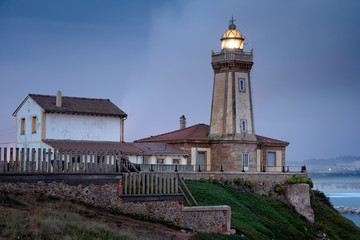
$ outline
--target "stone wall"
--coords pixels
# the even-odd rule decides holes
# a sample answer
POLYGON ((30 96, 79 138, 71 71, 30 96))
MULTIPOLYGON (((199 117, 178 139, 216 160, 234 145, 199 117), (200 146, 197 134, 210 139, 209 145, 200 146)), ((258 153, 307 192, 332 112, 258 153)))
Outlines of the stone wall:
POLYGON ((189 180, 212 179, 219 179, 230 180, 232 181, 237 178, 241 178, 245 181, 249 181, 255 184, 251 191, 257 193, 261 195, 267 195, 270 189, 273 189, 277 184, 281 184, 281 185, 285 184, 285 181, 290 178, 294 176, 308 177, 306 173, 277 172, 267 173, 269 172, 258 172, 254 173, 248 172, 190 172, 188 173, 181 173, 181 176, 185 179, 189 180))
POLYGON ((249 169, 247 170, 255 172, 257 170, 256 166, 257 162, 256 156, 257 152, 257 143, 240 144, 239 142, 229 142, 212 143, 211 148, 211 157, 212 171, 220 171, 222 165, 224 171, 226 172, 233 171, 237 171, 241 172, 243 170, 242 163, 242 153, 249 153, 248 157, 249 169))
POLYGON ((77 183, 73 180, 69 182, 67 180, 74 176, 63 176, 63 181, 59 175, 55 181, 53 176, 49 175, 50 182, 46 176, 38 177, 43 180, 37 181, 33 174, 30 179, 23 175, 16 181, 8 176, 0 176, 0 190, 10 192, 19 192, 42 193, 46 195, 85 203, 94 206, 109 209, 117 207, 122 213, 129 214, 141 214, 158 219, 170 221, 179 226, 201 232, 230 232, 231 212, 230 207, 226 206, 196 207, 184 207, 182 202, 176 201, 127 202, 124 202, 119 194, 120 187, 115 179, 113 179, 104 184, 104 179, 96 180, 96 178, 92 181, 88 178, 92 175, 85 176, 88 182, 81 181, 81 175, 77 175, 78 179, 81 183, 77 183))
POLYGON ((277 184, 279 184, 285 187, 285 195, 276 195, 270 198, 282 201, 293 206, 297 212, 305 217, 309 222, 314 223, 314 213, 311 207, 310 196, 310 190, 308 184, 300 184, 286 185, 285 181, 290 178, 294 175, 298 177, 307 177, 307 173, 249 173, 245 172, 231 173, 207 172, 195 172, 191 173, 182 173, 182 176, 186 179, 190 180, 211 179, 222 179, 225 183, 227 179, 232 181, 237 178, 242 178, 244 182, 247 181, 254 183, 254 187, 247 189, 237 187, 238 190, 244 190, 253 192, 261 195, 268 196, 271 190, 274 195, 274 189, 277 184))
POLYGON ((309 222, 314 223, 314 212, 311 207, 309 188, 309 184, 295 184, 291 185, 286 185, 286 190, 285 197, 288 202, 295 207, 295 210, 300 214, 304 216, 309 222))

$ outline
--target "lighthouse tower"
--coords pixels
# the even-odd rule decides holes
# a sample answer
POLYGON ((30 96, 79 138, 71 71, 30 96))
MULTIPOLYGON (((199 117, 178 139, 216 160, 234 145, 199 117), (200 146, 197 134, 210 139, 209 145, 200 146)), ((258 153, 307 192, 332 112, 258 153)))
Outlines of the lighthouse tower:
POLYGON ((237 29, 232 18, 227 29, 221 38, 221 52, 217 53, 212 52, 212 59, 211 63, 214 71, 214 76, 213 91, 209 137, 215 140, 221 141, 252 142, 256 142, 253 117, 252 107, 251 88, 250 73, 253 63, 253 58, 252 49, 249 53, 243 51, 243 45, 244 39, 241 33, 237 29))

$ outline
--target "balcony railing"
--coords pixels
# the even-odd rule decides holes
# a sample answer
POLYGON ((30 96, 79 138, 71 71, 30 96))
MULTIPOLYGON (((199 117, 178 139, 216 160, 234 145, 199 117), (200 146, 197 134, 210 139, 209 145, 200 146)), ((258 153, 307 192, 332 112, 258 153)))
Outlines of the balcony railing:
POLYGON ((227 52, 222 52, 213 54, 212 57, 212 63, 225 61, 231 60, 229 61, 233 60, 242 61, 251 62, 253 61, 253 57, 252 52, 245 52, 229 51, 225 51, 227 52))

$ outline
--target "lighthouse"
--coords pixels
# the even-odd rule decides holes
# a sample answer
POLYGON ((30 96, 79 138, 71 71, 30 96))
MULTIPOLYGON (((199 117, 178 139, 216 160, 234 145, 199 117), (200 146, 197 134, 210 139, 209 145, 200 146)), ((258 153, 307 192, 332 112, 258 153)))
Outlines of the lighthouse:
POLYGON ((246 53, 243 48, 244 42, 243 35, 237 29, 232 18, 227 29, 221 38, 221 50, 218 54, 213 51, 211 63, 214 71, 213 93, 212 102, 209 137, 215 140, 256 141, 253 117, 251 91, 251 81, 250 74, 253 64, 253 55, 252 50, 246 53))

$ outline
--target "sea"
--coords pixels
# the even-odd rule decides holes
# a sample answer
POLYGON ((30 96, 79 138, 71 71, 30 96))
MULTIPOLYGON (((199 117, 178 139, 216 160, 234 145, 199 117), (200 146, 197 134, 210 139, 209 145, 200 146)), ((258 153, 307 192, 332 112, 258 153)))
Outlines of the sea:
MULTIPOLYGON (((317 189, 325 193, 329 198, 333 206, 340 206, 360 208, 360 172, 348 172, 346 173, 309 173, 308 175, 313 181, 314 185, 314 189, 317 189)), ((355 223, 360 228, 360 215, 350 214, 341 214, 355 223)))

